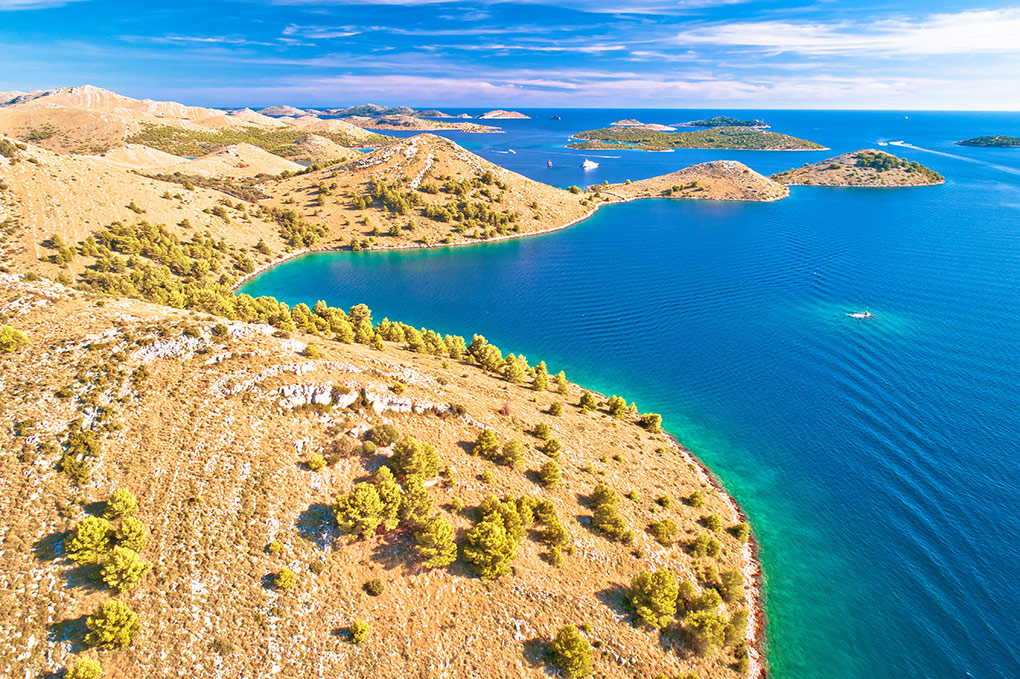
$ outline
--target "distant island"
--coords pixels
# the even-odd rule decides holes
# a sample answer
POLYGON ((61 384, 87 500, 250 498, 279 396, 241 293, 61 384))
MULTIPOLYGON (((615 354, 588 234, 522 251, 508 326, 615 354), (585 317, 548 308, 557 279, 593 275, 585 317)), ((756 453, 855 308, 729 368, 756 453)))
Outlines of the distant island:
POLYGON ((867 149, 840 155, 820 162, 772 175, 773 180, 788 185, 842 186, 850 187, 899 187, 937 185, 945 182, 942 175, 915 161, 909 161, 879 150, 867 149))
POLYGON ((745 127, 759 129, 766 129, 770 127, 762 119, 748 120, 743 120, 727 116, 717 116, 707 119, 683 122, 673 124, 674 127, 698 127, 707 128, 730 127, 745 127))
POLYGON ((668 174, 620 184, 606 184, 589 187, 588 191, 596 191, 628 200, 661 197, 678 199, 742 201, 755 202, 770 202, 782 199, 790 195, 787 186, 766 177, 735 161, 713 161, 694 165, 668 174))
POLYGON ((643 123, 635 119, 625 119, 623 120, 616 121, 610 124, 611 127, 626 127, 654 131, 661 131, 666 132, 671 131, 675 131, 675 127, 660 124, 648 123, 643 123))
POLYGON ((567 148, 580 149, 633 149, 651 151, 660 151, 683 148, 694 149, 774 150, 826 150, 824 146, 813 142, 774 132, 743 127, 724 127, 686 132, 669 132, 633 127, 617 127, 579 132, 572 137, 580 141, 568 144, 567 148))
POLYGON ((485 113, 479 116, 480 119, 530 119, 530 116, 514 111, 501 110, 497 109, 485 113))
POLYGON ((961 141, 955 142, 959 145, 981 147, 1020 147, 1020 137, 1016 137, 1003 135, 992 135, 988 136, 981 136, 961 141))

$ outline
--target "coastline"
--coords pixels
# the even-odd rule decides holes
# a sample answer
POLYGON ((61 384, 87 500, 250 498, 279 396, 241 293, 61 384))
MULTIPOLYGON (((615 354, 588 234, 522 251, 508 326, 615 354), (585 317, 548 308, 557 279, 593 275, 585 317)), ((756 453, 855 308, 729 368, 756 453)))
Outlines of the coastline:
MULTIPOLYGON (((767 621, 763 603, 764 575, 759 557, 760 547, 753 530, 744 548, 746 562, 741 571, 746 581, 754 585, 749 587, 748 602, 748 624, 744 637, 748 647, 749 671, 746 679, 762 679, 768 675, 767 658, 763 650, 767 621)), ((527 233, 501 236, 483 241, 473 240, 458 241, 452 243, 412 244, 387 247, 372 247, 365 250, 403 250, 461 246, 522 238, 550 233, 568 228, 588 219, 605 206, 653 198, 653 196, 627 197, 611 194, 619 200, 608 203, 601 203, 582 216, 561 225, 527 233)), ((698 473, 702 480, 724 498, 737 521, 747 521, 747 515, 711 469, 684 446, 671 434, 664 430, 663 434, 667 441, 698 473)), ((231 288, 235 293, 246 282, 273 267, 294 258, 314 252, 343 252, 344 248, 312 247, 291 252, 256 269, 238 280, 231 288)), ((605 398, 603 393, 591 392, 605 398)), ((752 201, 757 202, 776 202, 772 201, 752 201)))

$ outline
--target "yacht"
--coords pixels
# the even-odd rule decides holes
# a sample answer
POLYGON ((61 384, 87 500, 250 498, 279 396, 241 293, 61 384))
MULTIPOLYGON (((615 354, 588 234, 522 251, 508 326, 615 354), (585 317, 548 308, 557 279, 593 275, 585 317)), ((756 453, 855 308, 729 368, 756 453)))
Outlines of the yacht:
POLYGON ((582 169, 589 170, 598 168, 599 164, 590 160, 586 158, 581 165, 582 169))

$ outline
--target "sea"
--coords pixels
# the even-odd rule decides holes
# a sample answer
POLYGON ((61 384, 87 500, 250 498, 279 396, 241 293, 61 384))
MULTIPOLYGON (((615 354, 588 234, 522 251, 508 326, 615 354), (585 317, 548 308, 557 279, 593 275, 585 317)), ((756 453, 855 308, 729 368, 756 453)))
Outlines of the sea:
POLYGON ((663 416, 665 427, 710 467, 747 513, 760 543, 771 676, 784 679, 1004 678, 1020 676, 1020 161, 1020 149, 960 147, 954 141, 986 134, 1020 135, 1020 114, 901 111, 554 110, 523 110, 531 120, 498 120, 505 134, 443 133, 476 154, 533 179, 562 187, 646 178, 707 160, 735 159, 766 175, 857 149, 877 148, 927 165, 947 177, 944 186, 892 189, 793 187, 789 198, 773 203, 646 200, 607 207, 577 226, 541 236, 463 247, 409 251, 313 253, 284 263, 247 282, 242 291, 292 303, 369 304, 375 315, 468 337, 474 333, 608 395, 617 394, 663 416), (566 150, 570 134, 627 118, 665 125, 718 114, 764 119, 774 130, 821 143, 832 150, 813 152, 682 150, 667 152, 566 150), (863 320, 847 315, 864 309, 873 315, 863 320), (582 170, 586 157, 599 167, 582 170))

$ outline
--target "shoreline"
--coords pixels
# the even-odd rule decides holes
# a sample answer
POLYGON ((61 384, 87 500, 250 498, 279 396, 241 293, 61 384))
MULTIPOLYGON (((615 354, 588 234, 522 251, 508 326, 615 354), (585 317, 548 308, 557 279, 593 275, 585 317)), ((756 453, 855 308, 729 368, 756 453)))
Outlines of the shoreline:
POLYGON ((744 637, 748 647, 749 671, 746 679, 764 679, 768 674, 767 657, 763 650, 767 625, 767 618, 762 601, 764 588, 764 572, 761 566, 760 553, 760 546, 745 512, 736 500, 725 488, 721 480, 708 466, 677 440, 675 436, 663 430, 663 434, 669 443, 697 470, 703 481, 724 497, 737 519, 748 523, 752 529, 744 549, 748 563, 741 569, 744 578, 754 586, 749 588, 748 615, 748 626, 744 637))

